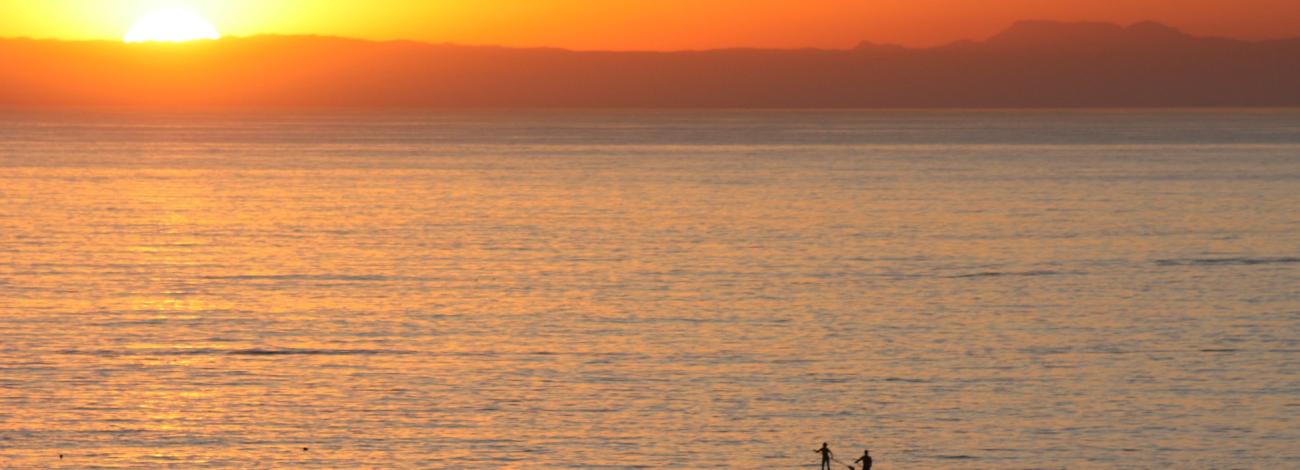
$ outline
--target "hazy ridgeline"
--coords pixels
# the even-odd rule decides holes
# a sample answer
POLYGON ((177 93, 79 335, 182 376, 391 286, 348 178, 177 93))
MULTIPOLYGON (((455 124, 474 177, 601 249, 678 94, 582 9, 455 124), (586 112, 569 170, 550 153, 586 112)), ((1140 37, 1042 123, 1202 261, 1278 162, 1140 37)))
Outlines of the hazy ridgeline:
POLYGON ((0 40, 0 105, 148 105, 534 107, 742 107, 747 108, 1002 107, 1300 106, 1300 39, 1254 42, 1192 37, 1153 22, 1124 28, 1108 24, 1023 22, 986 41, 958 43, 928 50, 866 44, 853 50, 770 50, 740 49, 686 52, 578 52, 553 49, 517 49, 394 42, 381 43, 322 37, 259 37, 177 45, 127 45, 118 43, 0 40))
MULTIPOLYGON (((1296 468, 1300 435, 1300 112, 1218 112, 468 112, 188 113, 8 111, 0 120, 0 468, 808 468, 824 439, 843 457, 871 446, 880 468, 1296 468)), ((358 49, 401 51, 413 46, 357 44, 358 49)))

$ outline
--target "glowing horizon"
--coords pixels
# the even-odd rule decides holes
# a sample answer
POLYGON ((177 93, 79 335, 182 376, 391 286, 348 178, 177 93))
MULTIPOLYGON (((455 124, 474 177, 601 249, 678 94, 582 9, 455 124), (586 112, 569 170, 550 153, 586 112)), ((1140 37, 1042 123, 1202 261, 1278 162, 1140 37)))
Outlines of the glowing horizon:
POLYGON ((1198 0, 1194 1, 1136 0, 1118 5, 1082 0, 1043 2, 1036 0, 810 0, 802 3, 779 0, 626 0, 618 2, 593 2, 581 0, 387 0, 381 6, 350 0, 18 0, 0 3, 0 30, 4 36, 78 40, 120 40, 136 21, 153 11, 181 8, 193 11, 225 36, 252 36, 268 34, 333 36, 374 40, 408 40, 436 43, 487 44, 515 47, 555 47, 580 50, 670 50, 745 47, 796 48, 801 47, 848 48, 862 41, 924 47, 964 40, 985 38, 1020 20, 1093 21, 1126 24, 1149 20, 1171 25, 1194 35, 1260 39, 1300 36, 1300 5, 1292 0, 1198 0))
POLYGON ((123 42, 130 43, 159 42, 185 42, 197 40, 213 40, 220 39, 221 35, 213 25, 200 15, 192 10, 181 8, 172 8, 153 12, 143 16, 133 24, 123 38, 123 42))

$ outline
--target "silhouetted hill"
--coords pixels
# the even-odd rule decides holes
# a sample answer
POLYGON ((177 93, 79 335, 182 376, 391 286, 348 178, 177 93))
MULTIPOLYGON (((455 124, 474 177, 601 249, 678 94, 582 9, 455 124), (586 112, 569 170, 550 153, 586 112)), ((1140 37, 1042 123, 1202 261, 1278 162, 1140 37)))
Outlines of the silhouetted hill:
POLYGON ((372 42, 337 38, 266 36, 184 44, 129 45, 112 42, 68 42, 19 39, 0 40, 0 105, 193 105, 310 106, 701 107, 1085 107, 1224 106, 1300 106, 1300 38, 1258 42, 1195 37, 1150 21, 1125 27, 1110 24, 1025 21, 983 42, 966 41, 938 48, 916 49, 865 43, 852 50, 778 50, 738 49, 680 52, 579 52, 555 49, 520 49, 397 42, 372 42))

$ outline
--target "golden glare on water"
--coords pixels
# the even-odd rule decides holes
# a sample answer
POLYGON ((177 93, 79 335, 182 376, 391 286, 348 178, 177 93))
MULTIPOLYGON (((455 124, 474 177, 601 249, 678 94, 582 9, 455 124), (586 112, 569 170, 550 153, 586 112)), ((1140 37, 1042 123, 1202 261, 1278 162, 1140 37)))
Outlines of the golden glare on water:
POLYGON ((157 11, 146 15, 135 22, 124 38, 124 42, 131 43, 154 42, 183 42, 197 40, 214 40, 220 38, 220 34, 213 25, 196 12, 186 9, 169 9, 157 11))
POLYGON ((1296 111, 503 111, 333 111, 9 110, 0 118, 0 468, 291 468, 812 468, 821 441, 843 456, 869 451, 888 469, 1153 468, 1190 460, 1209 468, 1294 468, 1298 455, 1296 364, 1300 274, 1300 158, 1296 111))

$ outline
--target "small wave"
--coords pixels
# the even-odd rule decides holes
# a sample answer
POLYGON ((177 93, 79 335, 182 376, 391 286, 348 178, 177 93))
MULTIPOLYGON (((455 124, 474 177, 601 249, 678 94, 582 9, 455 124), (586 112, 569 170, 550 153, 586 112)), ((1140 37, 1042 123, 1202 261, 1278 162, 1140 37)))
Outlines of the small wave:
POLYGON ((993 271, 947 276, 948 278, 957 279, 967 279, 993 277, 1030 276, 1049 276, 1067 274, 1059 271, 1051 271, 1041 270, 1039 271, 1005 272, 993 271))
POLYGON ((278 349, 253 348, 245 349, 230 349, 194 348, 192 349, 155 349, 101 350, 66 350, 61 353, 73 355, 110 356, 213 356, 217 355, 238 356, 338 356, 361 355, 406 354, 407 351, 362 349, 296 349, 292 348, 278 349))
MULTIPOLYGON (((1276 348, 1201 348, 1199 349, 1139 349, 1123 350, 1119 349, 1085 350, 1070 352, 1070 354, 1090 354, 1113 355, 1136 354, 1173 354, 1194 353, 1217 354, 1252 353, 1273 353, 1291 354, 1300 353, 1300 349, 1276 348)), ((1042 354, 1062 354, 1060 353, 1039 353, 1042 354)))
POLYGON ((1236 257, 1232 258, 1197 258, 1175 259, 1166 259, 1156 260, 1155 263, 1162 266, 1207 266, 1230 265, 1257 265, 1280 264, 1289 264, 1300 263, 1300 257, 1263 257, 1257 258, 1236 257))
POLYGON ((401 280, 401 278, 389 276, 375 275, 310 275, 293 274, 289 275, 243 275, 221 276, 203 276, 200 278, 211 280, 246 281, 306 281, 317 282, 324 281, 367 282, 381 282, 386 281, 401 280))
POLYGON ((245 356, 293 356, 297 355, 310 356, 318 355, 323 356, 369 355, 386 354, 398 353, 395 351, 371 350, 359 349, 243 349, 241 350, 228 350, 223 352, 228 355, 245 356))

